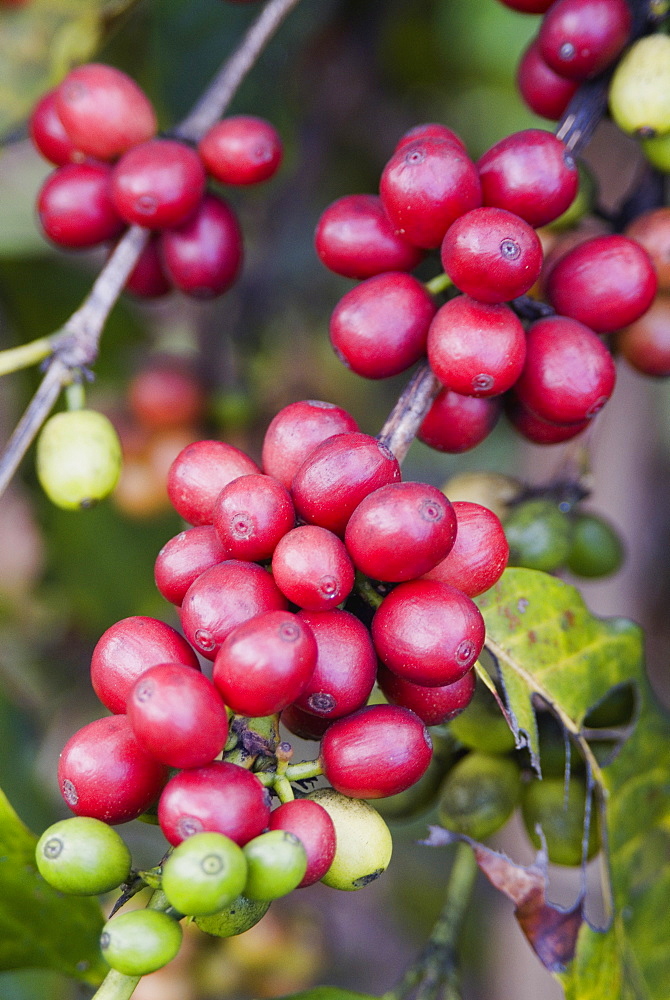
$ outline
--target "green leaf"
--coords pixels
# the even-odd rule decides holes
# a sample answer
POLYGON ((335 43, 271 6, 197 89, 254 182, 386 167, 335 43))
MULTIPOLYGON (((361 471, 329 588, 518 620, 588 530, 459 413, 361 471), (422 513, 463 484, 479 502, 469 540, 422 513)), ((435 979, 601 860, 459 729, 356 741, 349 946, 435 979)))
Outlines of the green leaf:
POLYGON ((64 896, 47 884, 37 872, 34 855, 37 838, 19 819, 4 794, 0 790, 0 970, 27 968, 44 968, 58 971, 97 986, 107 971, 99 950, 99 937, 104 921, 98 902, 90 898, 64 896))

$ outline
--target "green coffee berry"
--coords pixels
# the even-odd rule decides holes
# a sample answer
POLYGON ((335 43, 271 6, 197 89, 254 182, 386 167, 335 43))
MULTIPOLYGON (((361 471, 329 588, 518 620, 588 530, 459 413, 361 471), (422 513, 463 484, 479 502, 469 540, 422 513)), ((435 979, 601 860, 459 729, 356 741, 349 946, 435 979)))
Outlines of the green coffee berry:
POLYGON ((233 902, 244 888, 247 876, 247 863, 241 848, 229 838, 217 832, 201 832, 188 837, 176 847, 163 866, 162 879, 162 888, 170 904, 179 912, 190 915, 210 915, 216 913, 233 902))
POLYGON ((670 173, 670 133, 664 135, 642 140, 641 147, 644 155, 650 164, 658 170, 665 173, 670 173))
POLYGON ((331 788, 323 788, 312 792, 309 797, 320 804, 329 814, 335 826, 337 846, 333 862, 321 881, 330 887, 350 891, 362 888, 381 875, 387 869, 392 853, 392 838, 389 828, 377 810, 364 800, 349 798, 331 788))
POLYGON ((504 529, 510 548, 509 565, 519 566, 548 572, 552 572, 562 566, 568 557, 571 541, 571 525, 570 520, 553 501, 542 499, 523 501, 514 508, 504 522, 504 529))
POLYGON ((425 812, 434 804, 441 783, 450 765, 453 761, 453 757, 448 759, 434 755, 426 771, 416 783, 404 791, 397 794, 376 800, 374 806, 386 821, 408 821, 425 812))
POLYGON ((254 838, 244 846, 243 852, 248 868, 247 880, 243 892, 251 900, 272 900, 288 894, 298 886, 304 877, 307 866, 307 857, 304 846, 296 835, 288 831, 277 829, 262 834, 254 838))
POLYGON ((506 754, 515 748, 515 738, 494 697, 485 684, 478 680, 473 699, 462 713, 448 723, 450 731, 463 745, 471 749, 493 754, 506 754))
POLYGON ((195 921, 199 928, 205 932, 217 937, 225 938, 235 936, 248 930, 260 921, 270 907, 270 901, 265 900, 261 901, 251 900, 244 896, 240 895, 231 903, 220 911, 210 916, 196 916, 195 921))
MULTIPOLYGON (((523 819, 529 838, 536 847, 541 847, 541 839, 536 829, 539 824, 545 837, 548 857, 552 863, 574 867, 581 863, 586 801, 586 787, 584 781, 577 777, 569 778, 567 792, 563 777, 531 781, 523 791, 521 805, 523 819)), ((597 853, 599 846, 598 828, 596 812, 592 808, 587 857, 591 858, 597 853)))
POLYGON ((163 967, 178 954, 182 938, 181 924, 164 912, 150 909, 142 909, 119 914, 108 921, 103 928, 100 940, 103 956, 112 969, 129 976, 142 976, 163 967))
POLYGON ((589 578, 598 578, 612 574, 620 568, 624 556, 623 545, 615 529, 604 518, 588 513, 581 513, 574 518, 571 544, 567 560, 567 568, 576 575, 589 578))
POLYGON ((54 504, 65 509, 76 509, 90 507, 108 495, 114 488, 120 475, 122 454, 118 436, 111 422, 102 414, 92 410, 83 409, 58 413, 46 422, 37 440, 36 466, 37 476, 45 492, 54 504))
POLYGON ((519 802, 521 791, 520 771, 516 762, 508 758, 471 752, 454 766, 445 779, 441 789, 438 804, 438 816, 443 826, 452 831, 480 840, 490 836, 504 825, 519 802))
POLYGON ((632 45, 617 65, 610 84, 609 101, 611 114, 617 125, 625 132, 647 138, 670 132, 670 37, 664 34, 652 34, 639 39, 632 45))
POLYGON ((131 866, 130 851, 121 837, 113 828, 98 819, 86 817, 73 817, 55 823, 43 832, 36 846, 36 862, 39 872, 50 885, 63 892, 74 895, 95 895, 113 890, 128 879, 131 866))

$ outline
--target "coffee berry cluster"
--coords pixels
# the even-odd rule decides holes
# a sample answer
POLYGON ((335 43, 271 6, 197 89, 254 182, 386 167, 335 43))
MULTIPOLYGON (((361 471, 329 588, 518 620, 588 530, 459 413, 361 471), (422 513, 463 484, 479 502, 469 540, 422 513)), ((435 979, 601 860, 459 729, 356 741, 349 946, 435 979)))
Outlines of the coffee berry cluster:
POLYGON ((88 248, 115 241, 130 224, 149 228, 153 233, 128 281, 127 288, 138 296, 158 297, 174 287, 189 295, 205 299, 222 293, 232 285, 240 272, 243 254, 242 237, 236 213, 227 200, 207 187, 209 182, 233 186, 257 184, 273 176, 281 163, 283 145, 275 128, 263 118, 241 115, 225 117, 212 126, 195 147, 181 139, 157 135, 158 125, 154 108, 141 88, 128 75, 111 66, 93 63, 76 67, 37 103, 30 120, 30 135, 38 151, 56 167, 38 194, 37 209, 43 232, 56 245, 70 249, 88 248))

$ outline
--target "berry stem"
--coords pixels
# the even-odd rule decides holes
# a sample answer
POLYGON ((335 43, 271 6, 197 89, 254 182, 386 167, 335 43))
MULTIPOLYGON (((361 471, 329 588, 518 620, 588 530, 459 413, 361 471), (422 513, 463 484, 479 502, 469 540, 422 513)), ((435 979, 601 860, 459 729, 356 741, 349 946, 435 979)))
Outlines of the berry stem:
POLYGON ((0 351, 0 376, 12 373, 42 362, 53 353, 53 337, 43 337, 26 344, 0 351))
POLYGON ((442 387, 426 361, 415 371, 379 433, 378 440, 390 449, 401 464, 434 400, 442 387))
POLYGON ((453 286, 453 281, 446 273, 442 273, 425 282, 425 287, 430 294, 435 295, 445 291, 453 286))

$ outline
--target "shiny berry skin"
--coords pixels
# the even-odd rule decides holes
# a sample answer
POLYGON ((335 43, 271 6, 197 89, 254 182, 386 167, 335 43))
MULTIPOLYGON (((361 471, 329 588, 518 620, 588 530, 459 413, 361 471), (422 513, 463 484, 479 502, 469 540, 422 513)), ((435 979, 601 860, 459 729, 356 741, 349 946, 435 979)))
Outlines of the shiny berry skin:
POLYGON ((247 874, 247 865, 241 848, 231 839, 217 832, 200 832, 192 835, 177 845, 162 865, 161 888, 171 906, 181 913, 192 916, 209 915, 219 911, 230 904, 243 892, 247 874))
POLYGON ((123 714, 100 718, 84 726, 69 739, 60 755, 58 765, 58 781, 62 796, 71 810, 80 816, 89 816, 113 825, 129 821, 138 817, 156 800, 168 776, 168 769, 145 752, 135 738, 127 718, 123 714))
POLYGON ((317 643, 308 624, 289 611, 269 611, 241 624, 230 633, 222 644, 214 661, 213 680, 226 703, 237 714, 252 717, 262 717, 282 711, 301 694, 313 673, 317 658, 317 643))
POLYGON ((212 524, 214 504, 219 493, 228 483, 239 476, 261 472, 255 462, 241 450, 232 445, 214 440, 203 440, 192 443, 182 450, 172 464, 167 477, 167 492, 172 505, 184 520, 194 525, 212 524))
POLYGON ((230 288, 240 273, 243 260, 242 235, 237 217, 233 209, 224 199, 213 194, 205 194, 196 210, 180 225, 162 232, 160 244, 164 267, 168 276, 176 288, 193 297, 207 299, 221 294, 230 288))
POLYGON ((374 685, 377 659, 369 631, 361 621, 349 612, 339 609, 324 612, 300 611, 297 616, 309 625, 317 643, 317 659, 315 668, 307 684, 292 707, 326 720, 330 720, 347 715, 365 705, 374 685))
POLYGON ((46 92, 39 100, 34 107, 29 120, 29 131, 33 144, 45 159, 58 166, 84 159, 84 155, 79 152, 65 130, 56 108, 56 88, 46 92))
POLYGON ((208 659, 214 660, 221 644, 234 629, 251 618, 269 611, 280 611, 286 609, 287 603, 268 572, 257 564, 238 560, 227 560, 202 573, 190 587, 183 599, 180 611, 182 626, 187 637, 198 651, 208 659))
POLYGON ((380 183, 380 195, 385 209, 398 234, 413 245, 428 249, 438 247, 450 225, 462 214, 481 205, 481 188, 476 167, 465 152, 454 143, 443 139, 426 138, 415 140, 397 149, 384 168, 380 183))
POLYGON ((404 371, 417 361, 424 353, 428 328, 436 310, 435 302, 423 284, 411 275, 401 272, 389 272, 369 278, 346 293, 336 306, 331 317, 329 331, 332 345, 340 360, 359 375, 374 379, 386 378, 404 371))
POLYGON ((615 60, 627 43, 632 24, 631 10, 625 0, 556 0, 544 18, 539 33, 539 44, 541 53, 546 62, 558 73, 571 79, 584 80, 597 75, 615 60))
POLYGON ((336 435, 324 441, 312 451, 295 474, 291 488, 295 507, 299 516, 308 522, 318 524, 340 535, 344 533, 350 515, 363 498, 381 486, 401 479, 399 463, 387 447, 369 435, 358 432, 336 435))
POLYGON ((164 912, 151 909, 140 909, 117 914, 104 925, 100 939, 102 955, 109 966, 119 974, 133 977, 145 975, 158 970, 176 957, 180 948, 183 934, 181 926, 175 919, 164 912))
POLYGON ((88 509, 108 496, 117 485, 121 471, 122 455, 121 444, 115 427, 105 415, 97 411, 85 409, 63 411, 52 416, 44 423, 37 440, 36 457, 36 471, 40 484, 51 501, 62 509, 75 510, 88 509))
POLYGON ((336 850, 332 864, 321 880, 325 885, 344 891, 355 891, 368 885, 382 874, 390 863, 393 845, 391 833, 385 821, 376 809, 367 802, 343 795, 331 788, 320 788, 310 794, 309 798, 323 807, 331 817, 336 830, 336 850))
POLYGON ((205 831, 222 833, 241 846, 267 828, 270 812, 270 794, 255 775, 241 766, 229 762, 215 761, 202 767, 182 771, 169 780, 160 798, 158 808, 159 823, 166 838, 172 845, 176 845, 193 834, 205 831))
POLYGON ((542 58, 536 38, 527 48, 518 65, 516 83, 523 99, 530 109, 538 115, 557 122, 566 110, 579 85, 577 81, 570 80, 556 73, 542 58))
POLYGON ((391 704, 406 708, 415 713, 427 727, 443 724, 456 716, 467 707, 473 697, 476 681, 475 669, 470 669, 462 678, 448 685, 429 687, 415 684, 393 673, 380 664, 377 679, 380 689, 391 704))
POLYGON ((115 210, 111 198, 111 168, 102 162, 67 163, 49 175, 38 194, 37 209, 40 222, 46 236, 56 245, 70 249, 88 248, 117 237, 124 230, 124 223, 115 210))
POLYGON ((139 298, 153 299, 165 295, 172 290, 173 286, 165 272, 159 246, 158 233, 153 233, 143 249, 137 261, 126 282, 125 290, 139 298))
POLYGON ((272 559, 272 572, 275 583, 288 599, 302 608, 315 611, 326 611, 336 606, 346 599, 353 589, 355 574, 353 564, 341 539, 330 531, 317 525, 301 525, 286 533, 276 546, 272 559))
POLYGON ((434 123, 422 123, 412 127, 403 134, 396 144, 395 151, 404 147, 415 141, 422 140, 427 138, 440 140, 448 142, 467 152, 465 144, 459 136, 445 125, 432 122, 434 123))
POLYGON ((526 352, 525 332, 521 322, 513 311, 503 303, 493 304, 483 303, 464 294, 450 300, 439 309, 428 331, 427 354, 431 369, 444 386, 459 394, 486 397, 499 395, 513 386, 522 371, 526 352))
POLYGON ((223 749, 228 733, 228 719, 225 706, 212 682, 204 675, 180 664, 164 663, 150 668, 138 678, 127 700, 127 715, 136 739, 142 748, 158 761, 176 768, 198 767, 211 762, 223 749))
POLYGON ((562 443, 575 437, 584 431, 590 424, 590 419, 569 423, 556 423, 542 419, 535 414, 522 403, 513 391, 505 400, 505 414, 508 420, 519 434, 527 440, 540 445, 548 445, 562 443))
POLYGON ((388 705, 373 705, 365 708, 333 723, 323 737, 320 757, 326 779, 339 793, 355 798, 381 798, 401 792, 415 783, 426 770, 432 757, 432 743, 425 726, 416 714, 404 708, 388 705))
POLYGON ((423 258, 422 250, 405 241, 397 234, 384 209, 380 198, 374 194, 345 195, 327 207, 320 217, 315 234, 315 249, 322 263, 330 270, 345 277, 363 279, 389 271, 411 271, 423 258))
POLYGON ((296 835, 288 831, 278 829, 265 832, 247 843, 243 849, 248 868, 248 873, 244 891, 247 898, 254 900, 272 900, 286 895, 299 886, 307 870, 307 855, 304 847, 296 835))
POLYGON ((174 628, 159 620, 144 616, 131 616, 116 623, 105 631, 94 648, 90 669, 92 687, 100 700, 113 714, 125 713, 127 698, 135 682, 146 669, 162 663, 179 663, 196 671, 200 670, 198 658, 189 644, 174 628))
POLYGON ((296 472, 305 459, 321 442, 334 435, 358 430, 358 425, 349 413, 334 404, 317 400, 304 400, 287 405, 276 414, 266 430, 262 448, 262 463, 264 472, 273 476, 289 488, 296 472))
POLYGON ((147 141, 155 134, 157 126, 155 113, 146 95, 130 77, 116 68, 101 64, 90 63, 71 70, 56 90, 56 105, 58 114, 67 133, 77 148, 87 155, 104 160, 114 159, 139 143, 147 141))
POLYGON ((200 202, 204 193, 206 175, 201 160, 192 148, 178 141, 169 139, 155 139, 134 147, 122 156, 113 169, 112 182, 112 197, 117 213, 128 223, 155 229, 161 229, 179 225, 193 212, 200 202))
POLYGON ((501 411, 501 400, 496 397, 486 397, 464 396, 443 387, 438 394, 420 427, 417 436, 422 442, 436 450, 449 453, 460 453, 475 447, 489 435, 498 421, 501 411))
POLYGON ((546 291, 550 302, 557 312, 581 322, 597 332, 612 332, 630 324, 643 315, 653 300, 657 290, 657 277, 649 254, 635 241, 617 233, 593 238, 572 249, 555 264, 547 280, 546 291))
POLYGON ((79 816, 62 820, 51 825, 41 835, 35 848, 35 861, 40 874, 52 886, 62 892, 71 895, 95 895, 113 890, 129 879, 131 864, 131 854, 124 841, 114 829, 102 821, 91 817, 79 816))
POLYGON ((551 133, 541 129, 527 129, 508 136, 491 147, 477 162, 481 182, 484 205, 502 208, 518 215, 534 227, 543 226, 556 219, 570 206, 576 196, 579 184, 579 177, 576 162, 563 143, 551 133))
POLYGON ((441 257, 444 269, 459 289, 478 301, 494 304, 508 301, 526 293, 539 277, 542 264, 542 246, 533 228, 518 216, 504 209, 488 206, 475 209, 459 217, 448 230, 441 246, 441 257))
POLYGON ((644 212, 636 217, 626 228, 624 235, 638 243, 649 255, 657 275, 659 292, 670 292, 670 207, 664 206, 644 212))
POLYGON ((198 143, 198 152, 208 173, 221 183, 235 185, 250 185, 265 181, 275 174, 281 163, 283 151, 281 139, 277 131, 271 123, 259 117, 241 115, 227 117, 213 125, 198 143))
POLYGON ((495 513, 480 504, 464 501, 454 501, 453 508, 457 522, 456 538, 453 547, 444 559, 424 575, 424 579, 439 580, 456 588, 471 598, 486 591, 497 582, 506 567, 509 555, 509 547, 501 521, 495 513))
POLYGON ((286 487, 273 477, 254 473, 234 480, 223 488, 216 499, 213 510, 213 524, 229 558, 253 561, 262 561, 270 558, 278 542, 295 525, 295 512, 290 495, 286 487))
POLYGON ((654 377, 667 377, 670 373, 670 296, 663 294, 657 296, 650 307, 642 317, 616 334, 616 349, 625 359, 631 367, 642 374, 654 377))
POLYGON ((164 598, 179 607, 186 592, 190 586, 201 573, 228 558, 214 527, 209 525, 203 525, 190 528, 171 538, 159 551, 154 566, 154 576, 157 588, 164 598))
POLYGON ((598 336, 588 326, 561 315, 538 320, 527 331, 527 355, 523 372, 515 387, 515 392, 522 404, 542 419, 555 423, 577 423, 592 417, 599 411, 613 393, 616 375, 614 363, 608 350, 598 336))
POLYGON ((453 546, 456 535, 456 518, 451 504, 444 494, 435 487, 424 483, 403 482, 386 485, 365 497, 351 515, 345 531, 345 545, 357 568, 366 575, 379 580, 398 582, 414 579, 432 568, 453 546))
POLYGON ((283 830, 294 834, 301 841, 307 856, 307 868, 298 888, 313 884, 321 879, 332 863, 335 854, 336 844, 335 827, 329 814, 317 802, 304 798, 286 802, 280 805, 271 813, 268 825, 270 830, 283 830))
POLYGON ((380 658, 389 669, 411 682, 428 686, 442 686, 458 680, 472 667, 483 647, 485 636, 484 622, 479 610, 472 600, 460 591, 442 582, 430 580, 415 580, 399 585, 383 600, 373 619, 371 628, 374 645, 380 658))
POLYGON ((293 703, 281 712, 280 721, 289 733, 307 741, 320 741, 323 735, 331 723, 331 720, 318 717, 305 712, 293 703))

